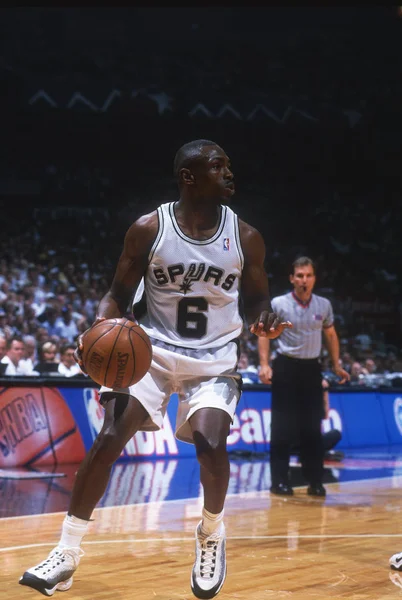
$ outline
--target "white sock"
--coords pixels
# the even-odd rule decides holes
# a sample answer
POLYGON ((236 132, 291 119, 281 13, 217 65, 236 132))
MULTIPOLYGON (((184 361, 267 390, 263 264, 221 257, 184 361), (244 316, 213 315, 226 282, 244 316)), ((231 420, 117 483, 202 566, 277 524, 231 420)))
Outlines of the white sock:
POLYGON ((58 546, 62 548, 68 547, 72 547, 76 548, 79 547, 83 538, 87 532, 90 521, 83 520, 73 516, 66 515, 66 516, 63 522, 61 538, 58 546))
POLYGON ((219 527, 222 521, 223 521, 224 511, 217 514, 212 513, 203 508, 202 515, 201 534, 206 537, 210 535, 216 531, 219 527))

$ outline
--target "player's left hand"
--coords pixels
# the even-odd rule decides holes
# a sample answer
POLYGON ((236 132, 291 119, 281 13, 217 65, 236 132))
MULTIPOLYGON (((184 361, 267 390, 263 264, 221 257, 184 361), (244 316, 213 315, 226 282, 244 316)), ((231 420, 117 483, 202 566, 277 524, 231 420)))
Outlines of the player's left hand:
POLYGON ((350 381, 350 377, 349 373, 339 366, 333 368, 333 372, 341 379, 336 383, 341 384, 342 384, 346 382, 346 381, 350 381))
POLYGON ((267 311, 262 311, 259 317, 250 327, 250 332, 254 334, 259 337, 264 337, 270 339, 274 339, 278 337, 286 328, 291 328, 292 326, 291 321, 281 322, 276 313, 270 313, 267 311))
POLYGON ((78 336, 77 341, 77 347, 74 352, 74 358, 76 362, 79 366, 81 370, 85 374, 87 374, 82 358, 83 352, 83 340, 86 333, 93 327, 99 323, 105 320, 105 317, 98 317, 94 322, 88 329, 78 336))

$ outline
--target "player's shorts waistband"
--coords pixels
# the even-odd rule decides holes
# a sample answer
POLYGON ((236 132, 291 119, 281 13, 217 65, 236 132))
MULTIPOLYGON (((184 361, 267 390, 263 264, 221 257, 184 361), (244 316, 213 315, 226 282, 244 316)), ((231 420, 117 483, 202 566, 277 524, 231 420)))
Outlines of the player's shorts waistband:
POLYGON ((237 338, 228 342, 223 346, 207 348, 208 349, 195 349, 168 343, 166 342, 150 336, 152 346, 156 346, 172 352, 174 352, 184 356, 195 358, 208 354, 211 354, 216 352, 232 343, 239 349, 239 342, 237 338))

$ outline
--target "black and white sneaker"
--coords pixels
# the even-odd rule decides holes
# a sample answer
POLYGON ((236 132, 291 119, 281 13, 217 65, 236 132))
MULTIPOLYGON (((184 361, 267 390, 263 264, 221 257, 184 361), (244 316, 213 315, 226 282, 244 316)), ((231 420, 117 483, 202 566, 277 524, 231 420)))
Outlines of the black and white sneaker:
POLYGON ((402 571, 402 552, 397 554, 392 555, 389 561, 391 569, 399 571, 402 571))
POLYGON ((200 599, 210 599, 217 595, 222 587, 226 577, 226 541, 225 528, 222 521, 218 530, 207 537, 201 537, 201 521, 198 525, 195 532, 196 542, 196 557, 191 576, 191 588, 194 595, 200 599))
POLYGON ((78 566, 81 557, 84 553, 81 548, 65 548, 55 547, 44 561, 26 571, 20 579, 19 584, 31 587, 46 596, 52 596, 56 590, 61 591, 66 591, 71 588, 73 581, 73 574, 78 566))

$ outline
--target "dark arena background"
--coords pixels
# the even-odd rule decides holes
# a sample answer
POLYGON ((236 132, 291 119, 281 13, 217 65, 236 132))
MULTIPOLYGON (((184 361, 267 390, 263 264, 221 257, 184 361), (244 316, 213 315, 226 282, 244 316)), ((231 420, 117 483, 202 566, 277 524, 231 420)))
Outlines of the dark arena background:
MULTIPOLYGON (((389 570, 388 557, 402 550, 402 170, 402 12, 400 7, 208 7, 187 8, 3 8, 1 14, 0 94, 1 146, 0 175, 0 576, 0 598, 15 600, 38 593, 18 585, 18 577, 55 545, 78 466, 100 429, 103 417, 97 385, 78 371, 72 358, 78 335, 92 325, 98 303, 110 285, 126 231, 136 218, 178 198, 172 162, 180 145, 197 138, 212 139, 229 155, 237 185, 231 208, 264 235, 271 298, 288 292, 290 268, 295 257, 309 255, 317 264, 315 292, 332 301, 342 366, 350 375, 350 382, 339 386, 324 345, 320 362, 329 386, 330 408, 322 424, 324 434, 336 429, 342 438, 325 456, 326 499, 309 498, 298 455, 291 458, 291 478, 296 495, 284 498, 270 495, 271 388, 260 381, 257 339, 245 329, 240 340, 239 369, 243 376, 244 390, 228 440, 232 468, 225 514, 229 571, 221 599, 316 598, 381 599, 398 597, 402 574, 389 570), (8 370, 7 343, 16 336, 23 345, 17 372, 8 370)), ((174 438, 177 397, 172 398, 162 431, 134 435, 118 460, 83 547, 86 554, 68 597, 83 600, 136 597, 172 600, 192 598, 188 585, 195 527, 203 503, 194 448, 174 438)))

